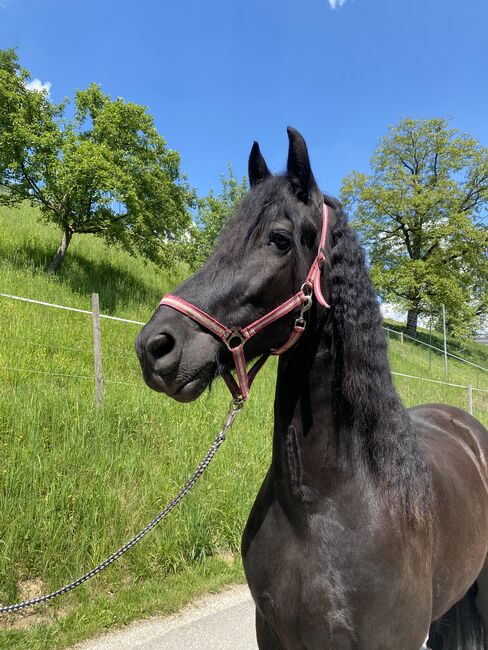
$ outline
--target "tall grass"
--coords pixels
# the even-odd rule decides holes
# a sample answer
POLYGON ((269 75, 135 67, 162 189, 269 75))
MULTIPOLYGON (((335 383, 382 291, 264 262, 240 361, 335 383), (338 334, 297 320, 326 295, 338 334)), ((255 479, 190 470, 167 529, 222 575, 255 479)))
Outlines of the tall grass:
MULTIPOLYGON (((448 354, 454 355, 482 366, 488 369, 488 346, 477 342, 455 339, 447 335, 446 340, 446 346, 448 354)), ((434 329, 429 330, 419 326, 414 337, 407 336, 411 342, 415 341, 436 347, 439 351, 443 351, 444 341, 443 333, 434 329)), ((385 324, 390 329, 398 332, 406 330, 405 325, 392 321, 386 320, 385 324)))
MULTIPOLYGON (((0 299, 0 602, 11 602, 37 591, 53 590, 94 566, 145 525, 188 478, 222 424, 229 399, 226 387, 218 383, 195 404, 182 405, 154 393, 144 386, 132 346, 138 326, 102 320, 102 335, 105 396, 102 408, 95 409, 90 316, 0 299)), ((61 601, 41 610, 47 617, 24 631, 7 627, 0 631, 0 647, 59 648, 104 626, 175 606, 205 587, 215 587, 243 575, 231 558, 238 553, 241 532, 270 458, 275 362, 271 362, 256 382, 251 399, 203 480, 162 526, 105 573, 61 601)), ((99 292, 102 312, 143 321, 148 319, 162 294, 184 278, 185 268, 171 275, 88 236, 74 240, 58 278, 44 272, 57 245, 59 234, 54 227, 36 223, 35 212, 25 206, 19 211, 0 209, 0 291, 88 309, 92 290, 99 292)), ((439 356, 392 338, 389 346, 394 371, 443 379, 443 360, 439 356)), ((408 404, 432 400, 449 402, 466 408, 466 390, 398 378, 398 387, 408 404)), ((458 362, 451 362, 449 381, 488 388, 488 380, 458 362)), ((476 414, 488 424, 486 393, 475 394, 476 414)))

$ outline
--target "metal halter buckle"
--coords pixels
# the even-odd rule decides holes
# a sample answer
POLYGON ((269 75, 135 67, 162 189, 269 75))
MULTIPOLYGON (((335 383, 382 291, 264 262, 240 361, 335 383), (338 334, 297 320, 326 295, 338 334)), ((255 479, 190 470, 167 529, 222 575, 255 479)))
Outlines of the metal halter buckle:
POLYGON ((304 314, 311 308, 313 300, 313 284, 307 282, 302 285, 301 290, 305 297, 305 299, 301 307, 299 317, 300 321, 304 319, 304 314))

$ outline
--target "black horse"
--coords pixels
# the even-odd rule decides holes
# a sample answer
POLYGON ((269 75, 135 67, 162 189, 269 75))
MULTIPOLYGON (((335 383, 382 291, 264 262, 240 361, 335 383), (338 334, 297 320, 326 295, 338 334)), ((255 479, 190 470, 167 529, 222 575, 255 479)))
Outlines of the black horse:
MULTIPOLYGON (((250 192, 244 197, 205 266, 176 290, 175 294, 230 327, 239 328, 262 316, 297 292, 317 252, 324 200, 330 210, 321 288, 331 308, 325 308, 315 300, 306 315, 307 327, 299 342, 280 358, 277 381, 272 462, 249 518, 243 537, 242 550, 247 579, 256 605, 256 625, 259 648, 267 650, 418 650, 429 634, 428 646, 436 650, 486 650, 488 646, 488 507, 488 431, 469 414, 448 405, 427 404, 406 410, 392 383, 379 307, 356 236, 348 225, 340 203, 322 194, 314 180, 304 139, 290 128, 287 172, 282 175, 271 175, 256 143, 249 159, 250 192)), ((184 402, 196 399, 215 377, 233 367, 232 356, 221 340, 198 323, 168 306, 160 306, 138 337, 136 346, 147 385, 184 402)), ((293 329, 294 314, 290 313, 248 340, 245 350, 248 360, 283 345, 293 329)))

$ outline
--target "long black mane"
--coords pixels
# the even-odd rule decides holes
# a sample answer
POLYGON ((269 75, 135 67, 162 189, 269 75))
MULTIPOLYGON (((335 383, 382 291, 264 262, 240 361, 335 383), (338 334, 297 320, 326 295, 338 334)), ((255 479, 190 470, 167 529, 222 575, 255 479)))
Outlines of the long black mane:
POLYGON ((324 200, 334 210, 335 220, 332 232, 331 271, 330 277, 332 337, 336 362, 337 443, 345 463, 364 460, 373 476, 383 486, 391 499, 417 518, 424 516, 430 500, 430 478, 424 455, 411 420, 394 386, 388 360, 387 342, 381 313, 375 290, 367 271, 365 257, 355 233, 348 224, 346 216, 339 201, 325 195, 324 200))
MULTIPOLYGON (((363 466, 385 490, 393 505, 397 505, 419 518, 429 501, 430 481, 423 454, 409 415, 402 403, 393 383, 389 365, 387 345, 380 309, 375 290, 367 271, 364 253, 339 201, 324 194, 324 200, 333 212, 331 232, 330 274, 326 281, 331 291, 331 309, 325 316, 321 325, 324 336, 330 337, 331 357, 335 361, 336 431, 339 458, 344 465, 363 466)), ((244 197, 220 235, 215 252, 202 269, 207 281, 220 272, 221 264, 231 269, 259 241, 278 215, 285 213, 292 218, 296 207, 295 195, 287 174, 270 176, 244 197)), ((307 262, 295 254, 291 260, 296 279, 300 283, 308 270, 307 262)), ((294 250, 300 250, 300 242, 296 240, 294 250)), ((224 367, 217 362, 217 375, 224 367)))

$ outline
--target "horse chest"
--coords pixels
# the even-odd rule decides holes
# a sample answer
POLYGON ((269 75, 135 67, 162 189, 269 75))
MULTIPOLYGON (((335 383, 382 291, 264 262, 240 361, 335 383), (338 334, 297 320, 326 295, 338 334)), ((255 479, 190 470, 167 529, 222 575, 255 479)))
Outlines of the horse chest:
MULTIPOLYGON (((292 647, 311 647, 303 641, 309 637, 311 629, 316 634, 328 637, 333 630, 335 635, 345 634, 347 639, 351 626, 351 613, 348 600, 345 596, 344 577, 335 563, 322 557, 315 547, 313 539, 306 540, 296 536, 284 527, 278 528, 271 527, 269 531, 272 538, 267 535, 254 537, 245 560, 245 566, 249 584, 258 610, 282 639, 293 641, 292 647)), ((353 647, 346 644, 344 648, 353 647)))
POLYGON ((375 629, 375 642, 388 636, 393 625, 402 631, 404 623, 402 618, 408 611, 412 620, 419 620, 419 634, 425 636, 428 625, 429 599, 427 582, 424 590, 426 601, 415 592, 409 594, 404 585, 405 574, 413 569, 408 564, 409 552, 399 557, 396 540, 388 541, 376 521, 375 513, 365 508, 358 496, 359 509, 344 516, 334 504, 335 500, 327 500, 323 507, 300 518, 290 518, 285 502, 274 494, 268 477, 251 513, 243 540, 243 556, 247 579, 258 611, 281 639, 284 648, 323 648, 338 649, 383 647, 371 645, 371 629, 375 629), (402 611, 402 616, 395 624, 394 613, 402 611))
POLYGON ((280 629, 289 638, 296 637, 302 639, 312 629, 326 637, 333 633, 348 638, 353 627, 353 615, 349 592, 352 586, 354 568, 349 556, 350 532, 339 519, 327 514, 319 513, 299 522, 290 520, 278 500, 267 506, 265 496, 260 505, 258 501, 249 520, 243 540, 243 558, 248 582, 258 610, 276 629, 280 629))

